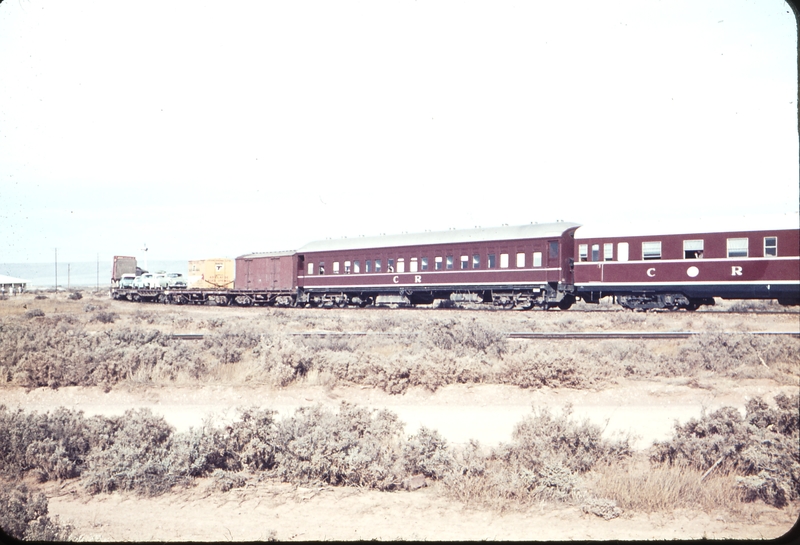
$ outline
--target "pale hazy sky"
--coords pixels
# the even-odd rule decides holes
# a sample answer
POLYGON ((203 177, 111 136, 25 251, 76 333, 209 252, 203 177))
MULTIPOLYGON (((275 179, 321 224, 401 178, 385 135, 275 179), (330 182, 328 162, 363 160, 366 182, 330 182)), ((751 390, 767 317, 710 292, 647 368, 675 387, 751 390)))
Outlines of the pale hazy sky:
POLYGON ((51 262, 55 247, 62 261, 110 260, 111 255, 138 255, 146 242, 150 259, 197 259, 294 248, 322 238, 565 220, 594 225, 608 217, 665 218, 793 212, 798 208, 797 42, 795 17, 786 3, 778 0, 664 1, 349 1, 267 2, 6 0, 0 4, 0 262, 51 262))

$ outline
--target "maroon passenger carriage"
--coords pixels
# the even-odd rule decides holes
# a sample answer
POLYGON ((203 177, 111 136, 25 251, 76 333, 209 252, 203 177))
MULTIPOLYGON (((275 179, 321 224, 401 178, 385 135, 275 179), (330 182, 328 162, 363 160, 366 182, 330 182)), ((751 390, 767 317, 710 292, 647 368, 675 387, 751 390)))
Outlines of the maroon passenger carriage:
POLYGON ((436 299, 485 302, 508 308, 568 308, 574 301, 571 263, 574 250, 573 235, 579 224, 559 222, 555 223, 443 231, 373 237, 349 238, 311 242, 297 251, 297 303, 318 306, 388 304, 407 305, 432 303, 436 299))
POLYGON ((730 299, 777 299, 782 305, 800 304, 800 227, 797 214, 764 219, 747 218, 712 224, 700 221, 684 221, 675 228, 632 226, 621 229, 582 227, 575 236, 575 288, 577 295, 587 302, 596 303, 603 296, 614 296, 619 304, 630 309, 695 309, 701 305, 714 305, 714 297, 730 299))

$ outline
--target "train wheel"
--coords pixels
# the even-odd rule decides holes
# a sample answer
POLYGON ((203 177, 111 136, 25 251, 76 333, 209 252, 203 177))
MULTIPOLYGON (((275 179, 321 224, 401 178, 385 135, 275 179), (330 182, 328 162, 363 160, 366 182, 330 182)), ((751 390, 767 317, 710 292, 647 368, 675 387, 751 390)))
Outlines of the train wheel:
POLYGON ((575 301, 575 300, 574 296, 568 295, 566 295, 557 305, 559 309, 564 310, 568 310, 572 305, 575 301))

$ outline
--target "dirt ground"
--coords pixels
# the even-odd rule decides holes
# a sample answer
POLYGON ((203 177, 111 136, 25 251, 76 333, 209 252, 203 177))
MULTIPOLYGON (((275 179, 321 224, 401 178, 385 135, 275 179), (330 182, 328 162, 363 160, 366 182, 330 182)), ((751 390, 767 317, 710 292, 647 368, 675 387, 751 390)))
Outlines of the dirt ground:
MULTIPOLYGON (((250 481, 246 487, 223 492, 212 489, 209 479, 198 479, 196 486, 153 498, 124 493, 90 495, 75 481, 45 484, 51 514, 74 526, 76 539, 86 541, 155 541, 344 540, 571 540, 772 539, 786 534, 798 519, 799 504, 778 510, 759 502, 745 505, 738 516, 682 510, 656 514, 626 513, 612 521, 581 512, 576 506, 544 504, 522 510, 494 511, 473 509, 443 495, 437 482, 415 491, 383 492, 346 487, 301 487, 283 483, 250 481)), ((319 403, 332 407, 343 401, 397 412, 409 435, 422 425, 436 429, 450 442, 458 444, 474 438, 490 446, 510 439, 515 424, 535 406, 560 409, 570 402, 574 416, 603 424, 606 434, 630 432, 637 438, 633 445, 639 450, 670 437, 674 424, 728 404, 742 409, 750 397, 797 393, 798 385, 764 379, 733 379, 709 375, 698 379, 620 380, 597 391, 560 388, 525 389, 497 384, 448 385, 433 392, 415 387, 398 396, 368 387, 297 384, 284 388, 245 384, 115 385, 109 392, 99 387, 24 388, 1 387, 2 405, 46 412, 62 406, 92 414, 117 415, 130 408, 149 407, 181 431, 201 424, 204 418, 234 419, 236 407, 257 406, 275 409, 282 415, 291 414, 297 407, 319 403)), ((703 317, 699 314, 678 313, 660 320, 654 327, 699 330, 713 320, 717 327, 794 331, 800 328, 797 315, 744 317, 740 315, 703 317)), ((242 309, 187 308, 185 312, 224 319, 228 312, 242 313, 242 309)), ((537 324, 537 331, 556 330, 566 314, 556 313, 537 324)), ((591 330, 600 318, 577 314, 568 318, 591 330)), ((512 327, 524 328, 525 313, 511 313, 512 327)), ((132 312, 133 304, 112 302, 115 311, 132 312)), ((498 313, 486 312, 486 320, 498 320, 498 313)))

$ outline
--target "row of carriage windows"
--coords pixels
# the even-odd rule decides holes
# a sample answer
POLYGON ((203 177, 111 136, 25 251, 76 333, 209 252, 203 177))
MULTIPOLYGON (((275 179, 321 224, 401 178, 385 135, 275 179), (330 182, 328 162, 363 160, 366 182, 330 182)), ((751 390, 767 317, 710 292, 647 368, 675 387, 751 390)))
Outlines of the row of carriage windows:
MULTIPOLYGON (((602 260, 601 256, 601 244, 578 244, 579 261, 583 262, 614 261, 614 243, 603 243, 602 248, 602 260)), ((726 250, 728 258, 749 257, 749 238, 742 238, 727 238, 726 250)), ((704 240, 683 240, 683 253, 684 259, 699 259, 704 257, 704 240)), ((661 241, 650 241, 641 243, 641 254, 643 260, 656 260, 662 258, 661 241)), ((777 257, 778 253, 777 244, 777 237, 763 237, 763 256, 768 257, 777 257)), ((620 241, 617 245, 617 261, 629 261, 629 243, 620 241)))
MULTIPOLYGON (((332 261, 332 274, 346 274, 393 272, 402 273, 406 272, 406 264, 408 264, 408 272, 454 270, 480 269, 482 260, 480 254, 456 256, 435 256, 432 262, 428 257, 410 258, 407 263, 405 258, 390 258, 385 261, 386 266, 384 270, 384 259, 364 260, 362 269, 362 261, 358 260, 348 261, 332 261), (461 257, 457 261, 456 257, 461 257)), ((518 269, 526 267, 527 253, 519 252, 514 256, 504 253, 496 254, 491 253, 486 255, 486 269, 493 269, 498 267, 502 269, 510 267, 510 257, 515 257, 515 264, 518 269)), ((542 252, 532 252, 531 261, 533 267, 542 267, 542 252)), ((321 275, 326 274, 325 262, 320 262, 316 272, 321 275)), ((307 274, 312 276, 315 272, 315 265, 312 261, 307 266, 307 274)))

